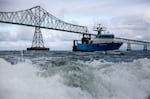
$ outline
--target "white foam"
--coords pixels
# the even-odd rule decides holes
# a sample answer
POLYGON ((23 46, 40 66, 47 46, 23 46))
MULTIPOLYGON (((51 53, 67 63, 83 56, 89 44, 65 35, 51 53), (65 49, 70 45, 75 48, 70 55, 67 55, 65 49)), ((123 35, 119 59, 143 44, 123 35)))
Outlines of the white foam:
POLYGON ((20 63, 16 65, 12 65, 2 59, 0 59, 0 99, 72 99, 87 99, 87 95, 82 92, 80 88, 75 88, 64 85, 62 79, 60 75, 55 75, 51 77, 47 78, 39 77, 37 74, 38 70, 32 64, 24 63, 20 63))
POLYGON ((150 93, 150 59, 141 59, 131 62, 128 63, 124 62, 120 63, 102 62, 97 62, 99 61, 88 63, 91 68, 94 68, 95 77, 96 77, 95 81, 97 88, 99 88, 97 95, 99 96, 96 96, 102 99, 146 99, 146 97, 148 97, 150 93), (95 72, 95 67, 98 70, 96 71, 95 72))
POLYGON ((99 61, 85 62, 78 61, 79 65, 80 64, 84 64, 84 66, 82 65, 83 73, 82 73, 77 76, 83 76, 80 80, 84 80, 84 77, 86 77, 91 76, 88 78, 86 78, 90 81, 83 83, 87 85, 81 85, 82 87, 83 88, 70 86, 64 84, 64 80, 67 80, 60 74, 62 73, 57 73, 48 77, 42 77, 37 74, 41 71, 40 70, 36 65, 32 65, 30 62, 26 63, 21 63, 14 65, 9 64, 9 63, 2 59, 0 59, 0 99, 147 99, 147 98, 150 93, 150 59, 141 59, 135 60, 132 62, 127 62, 115 63, 103 61, 99 61))

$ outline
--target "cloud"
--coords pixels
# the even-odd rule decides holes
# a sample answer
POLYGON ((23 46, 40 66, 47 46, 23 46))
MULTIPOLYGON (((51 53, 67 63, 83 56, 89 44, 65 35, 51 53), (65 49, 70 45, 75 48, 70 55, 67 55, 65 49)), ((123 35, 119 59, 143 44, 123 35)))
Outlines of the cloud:
POLYGON ((30 27, 22 26, 14 25, 4 24, 0 24, 0 35, 1 33, 0 40, 3 41, 11 41, 26 40, 32 40, 32 37, 34 33, 34 29, 30 27))
POLYGON ((21 40, 19 41, 19 40, 14 42, 10 41, 0 41, 0 46, 1 44, 0 49, 1 50, 23 50, 27 48, 27 47, 31 47, 31 42, 27 41, 23 41, 21 40))
POLYGON ((149 20, 142 16, 137 15, 139 16, 133 15, 135 16, 127 16, 121 17, 117 17, 111 20, 112 23, 111 24, 110 28, 113 32, 117 33, 118 36, 124 38, 134 39, 141 40, 145 40, 150 41, 150 30, 149 25, 150 27, 150 21, 146 21, 149 20))

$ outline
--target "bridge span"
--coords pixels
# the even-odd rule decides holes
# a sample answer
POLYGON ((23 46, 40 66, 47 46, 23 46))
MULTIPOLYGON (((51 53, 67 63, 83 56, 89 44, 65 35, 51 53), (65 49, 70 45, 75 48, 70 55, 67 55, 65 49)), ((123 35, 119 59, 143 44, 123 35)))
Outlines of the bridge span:
POLYGON ((139 45, 143 45, 143 50, 146 51, 148 50, 148 46, 150 46, 150 42, 146 41, 135 40, 123 38, 115 37, 116 42, 117 41, 120 41, 127 44, 127 49, 128 51, 133 50, 131 48, 131 44, 139 45))
POLYGON ((35 27, 35 32, 34 34, 31 48, 28 48, 28 50, 32 49, 43 50, 50 50, 47 48, 45 48, 42 35, 40 28, 42 28, 56 30, 69 32, 82 34, 83 33, 88 33, 88 30, 86 26, 77 25, 68 23, 57 18, 49 13, 45 10, 39 6, 36 6, 25 10, 23 10, 12 12, 0 12, 0 21, 1 23, 5 23, 21 25, 33 27, 35 27))
MULTIPOLYGON (((59 19, 49 13, 45 10, 39 6, 37 6, 24 10, 17 11, 13 12, 0 12, 0 21, 1 23, 5 23, 21 25, 33 27, 35 27, 35 32, 33 37, 32 44, 31 48, 26 48, 29 50, 33 50, 37 49, 38 50, 49 50, 49 48, 45 48, 42 35, 40 28, 50 29, 54 30, 70 32, 75 33, 91 35, 95 35, 94 34, 90 34, 87 27, 85 26, 77 25, 66 22, 59 19)), ((115 40, 118 41, 122 41, 123 43, 127 43, 127 50, 131 50, 131 44, 142 45, 144 46, 144 50, 147 50, 147 46, 150 46, 150 42, 135 40, 134 40, 123 38, 116 37, 115 40)))

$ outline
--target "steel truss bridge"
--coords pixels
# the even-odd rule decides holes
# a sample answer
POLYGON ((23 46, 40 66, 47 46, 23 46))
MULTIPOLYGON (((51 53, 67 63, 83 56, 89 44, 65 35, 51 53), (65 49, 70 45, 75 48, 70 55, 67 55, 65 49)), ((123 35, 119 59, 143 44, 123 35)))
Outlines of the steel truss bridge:
POLYGON ((88 33, 88 30, 86 26, 83 26, 71 24, 63 21, 57 18, 49 13, 45 10, 39 6, 35 6, 35 7, 25 10, 18 11, 14 12, 0 12, 0 22, 5 23, 21 25, 35 27, 35 32, 33 38, 32 44, 32 48, 44 48, 44 44, 43 39, 40 28, 42 28, 56 30, 69 32, 78 33, 84 34, 82 33, 88 33))
MULTIPOLYGON (((0 12, 0 21, 1 23, 5 23, 21 25, 33 27, 35 27, 35 32, 33 37, 31 49, 33 48, 39 49, 43 49, 45 48, 42 35, 40 28, 42 28, 56 30, 69 32, 83 34, 87 34, 92 35, 89 32, 87 27, 86 26, 82 26, 68 23, 61 20, 52 15, 45 10, 39 6, 36 6, 29 9, 23 10, 12 12, 0 12)), ((131 50, 131 44, 145 45, 144 46, 144 50, 147 50, 147 46, 150 46, 150 42, 141 41, 128 39, 122 38, 115 38, 116 40, 121 41, 128 44, 127 49, 130 50, 131 50)))
POLYGON ((144 45, 143 50, 146 51, 148 50, 148 46, 150 46, 150 42, 145 41, 135 40, 123 38, 115 37, 116 42, 117 41, 120 41, 127 44, 127 49, 128 51, 133 50, 131 48, 131 44, 139 45, 143 45, 143 47, 144 45))

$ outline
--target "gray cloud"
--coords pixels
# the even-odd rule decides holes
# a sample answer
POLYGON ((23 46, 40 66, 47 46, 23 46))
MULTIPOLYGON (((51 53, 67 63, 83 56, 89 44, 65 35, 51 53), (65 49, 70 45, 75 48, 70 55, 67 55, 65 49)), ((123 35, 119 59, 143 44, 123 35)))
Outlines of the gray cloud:
POLYGON ((34 35, 34 29, 30 27, 21 26, 15 25, 1 24, 0 25, 0 35, 1 33, 0 37, 0 41, 11 41, 26 40, 31 41, 32 39, 33 33, 34 35))
POLYGON ((121 17, 117 17, 114 19, 112 19, 111 27, 112 31, 117 32, 118 36, 122 37, 131 38, 129 39, 134 39, 145 40, 150 41, 150 30, 149 25, 150 27, 150 21, 146 21, 150 19, 146 19, 145 17, 139 16, 135 16, 135 15, 133 16, 121 17))
POLYGON ((0 37, 0 41, 5 41, 10 39, 7 38, 9 33, 7 32, 0 32, 1 36, 0 37))

